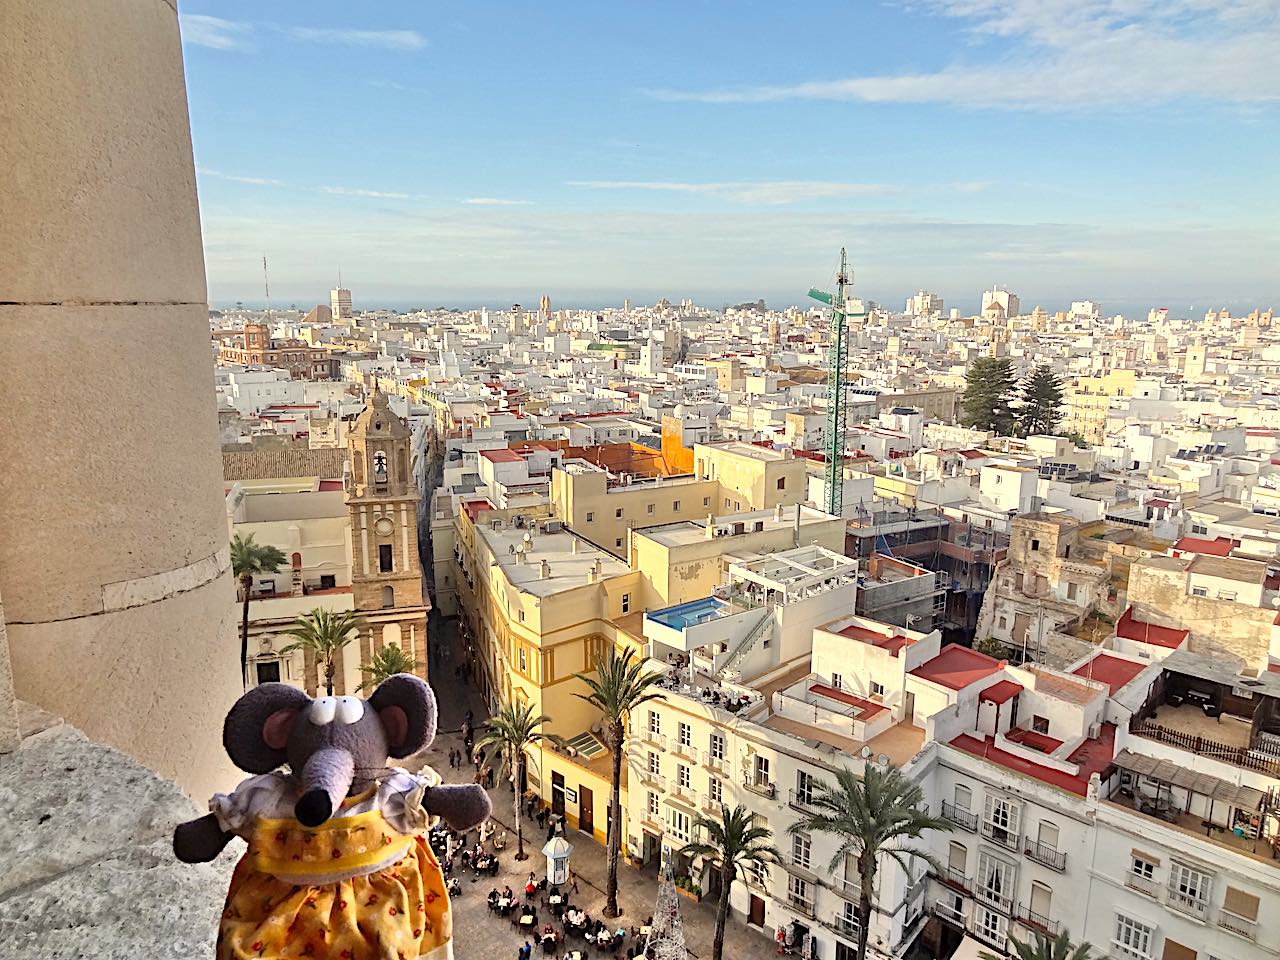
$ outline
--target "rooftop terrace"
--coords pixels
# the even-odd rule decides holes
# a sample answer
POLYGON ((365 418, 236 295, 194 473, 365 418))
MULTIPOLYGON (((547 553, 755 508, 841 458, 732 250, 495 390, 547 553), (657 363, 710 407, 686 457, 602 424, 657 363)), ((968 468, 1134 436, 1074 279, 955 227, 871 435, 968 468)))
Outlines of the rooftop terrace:
POLYGON ((595 577, 600 581, 629 572, 628 565, 580 537, 567 531, 541 532, 510 526, 495 530, 481 523, 475 527, 492 552, 496 562, 513 585, 526 592, 541 597, 586 585, 595 577))

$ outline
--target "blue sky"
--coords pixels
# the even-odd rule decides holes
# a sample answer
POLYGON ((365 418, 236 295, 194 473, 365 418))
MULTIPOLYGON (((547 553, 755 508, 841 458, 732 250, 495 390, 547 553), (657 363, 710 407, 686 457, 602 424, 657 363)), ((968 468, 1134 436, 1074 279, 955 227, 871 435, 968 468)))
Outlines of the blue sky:
POLYGON ((1280 302, 1280 74, 1272 66, 1280 41, 1280 4, 1266 0, 915 0, 907 2, 390 2, 191 2, 182 5, 182 23, 211 300, 261 300, 261 256, 270 259, 273 299, 304 304, 325 300, 339 269, 359 304, 533 304, 546 291, 558 306, 691 297, 705 304, 764 296, 772 306, 800 302, 809 286, 829 279, 841 243, 849 246, 859 293, 893 304, 922 286, 969 311, 993 281, 1051 308, 1087 296, 1122 311, 1280 302))

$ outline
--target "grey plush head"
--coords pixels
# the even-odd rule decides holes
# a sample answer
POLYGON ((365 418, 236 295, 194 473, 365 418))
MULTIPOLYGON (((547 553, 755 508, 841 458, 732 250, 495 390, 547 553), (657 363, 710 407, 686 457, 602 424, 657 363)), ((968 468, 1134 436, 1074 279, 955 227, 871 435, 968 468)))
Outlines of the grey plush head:
POLYGON ((300 798, 294 811, 300 823, 315 827, 329 818, 345 796, 361 792, 386 770, 388 757, 404 758, 426 747, 435 737, 437 709, 434 694, 423 679, 404 673, 385 680, 367 701, 355 696, 312 698, 299 689, 280 683, 264 683, 243 695, 227 715, 223 733, 224 747, 235 764, 250 773, 267 773, 287 762, 300 784, 300 798))

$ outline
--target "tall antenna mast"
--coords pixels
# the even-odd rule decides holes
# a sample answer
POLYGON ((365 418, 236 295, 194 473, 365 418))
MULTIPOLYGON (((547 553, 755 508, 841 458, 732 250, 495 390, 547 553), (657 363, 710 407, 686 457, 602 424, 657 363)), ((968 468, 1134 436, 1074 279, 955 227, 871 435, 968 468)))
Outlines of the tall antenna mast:
POLYGON ((271 304, 270 297, 267 258, 264 254, 263 258, 264 286, 264 290, 266 302, 266 309, 267 319, 270 320, 271 314, 271 304))

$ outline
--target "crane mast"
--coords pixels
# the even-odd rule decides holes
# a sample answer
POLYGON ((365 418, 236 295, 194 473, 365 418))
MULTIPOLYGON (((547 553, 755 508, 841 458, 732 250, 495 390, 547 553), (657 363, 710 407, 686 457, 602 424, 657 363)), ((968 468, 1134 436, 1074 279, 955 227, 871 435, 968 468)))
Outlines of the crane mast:
MULTIPOLYGON (((845 248, 841 248, 839 270, 836 276, 836 286, 834 295, 814 288, 809 291, 809 297, 832 307, 828 361, 828 403, 825 430, 826 476, 824 496, 826 512, 843 517, 843 474, 847 425, 847 407, 845 389, 848 378, 849 353, 847 340, 846 323, 847 316, 864 317, 866 313, 859 310, 851 314, 849 308, 848 292, 851 285, 845 248)), ((861 302, 856 302, 856 307, 861 308, 861 302)))

